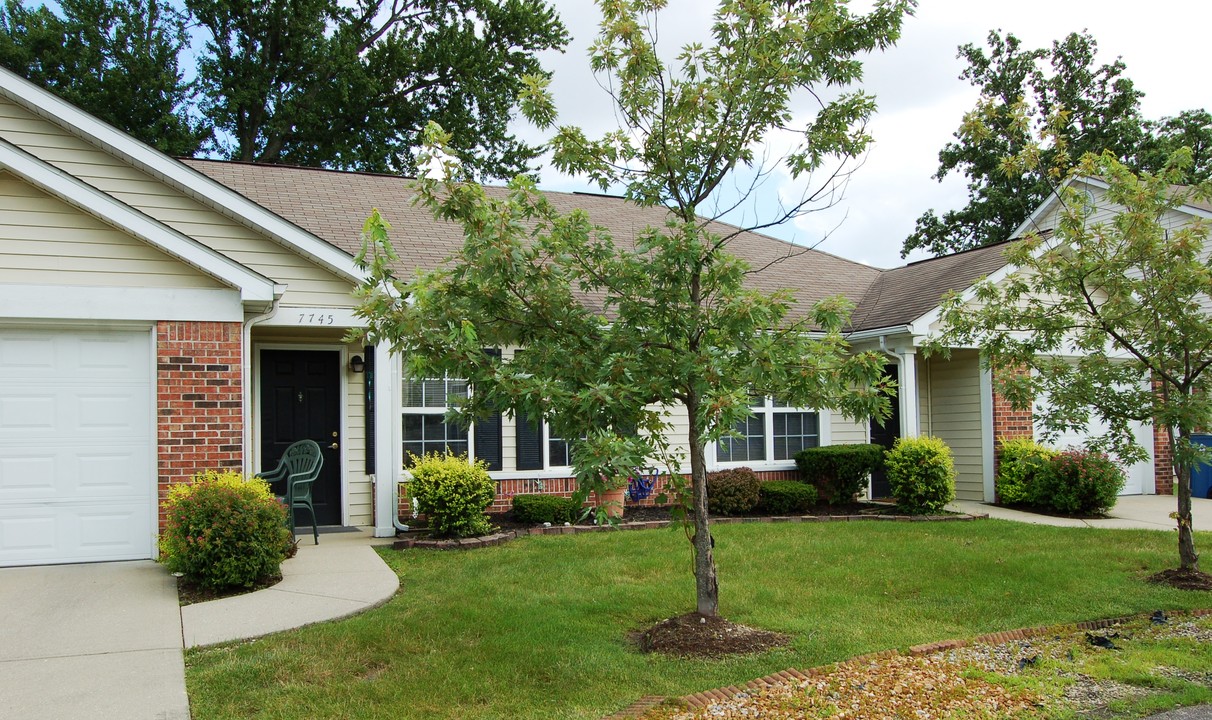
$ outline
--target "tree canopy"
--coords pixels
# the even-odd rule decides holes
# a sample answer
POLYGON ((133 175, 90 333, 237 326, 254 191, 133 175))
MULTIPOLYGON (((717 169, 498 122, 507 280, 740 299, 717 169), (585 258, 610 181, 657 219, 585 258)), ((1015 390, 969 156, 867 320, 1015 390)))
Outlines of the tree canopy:
POLYGON ((210 135, 210 125, 190 111, 193 94, 182 73, 179 60, 187 39, 185 15, 162 0, 59 0, 61 15, 40 4, 28 7, 16 0, 8 0, 0 10, 0 63, 107 122, 166 153, 174 155, 194 155, 210 135))
POLYGON ((1041 168, 1010 177, 1000 169, 1002 160, 1025 149, 1053 118, 1062 118, 1055 131, 1065 142, 1065 158, 1057 148, 1044 149, 1043 169, 1069 164, 1086 153, 1100 154, 1107 151, 1133 170, 1161 171, 1173 151, 1184 145, 1201 147, 1187 175, 1195 180, 1212 176, 1212 160, 1207 149, 1212 145, 1212 119, 1202 110, 1188 111, 1172 118, 1146 122, 1139 105, 1143 94, 1125 74, 1126 66, 1120 59, 1097 66, 1097 41, 1087 33, 1073 33, 1045 48, 1026 48, 1014 34, 993 31, 988 34, 987 49, 969 43, 960 47, 958 56, 968 64, 960 77, 980 89, 981 133, 970 133, 961 128, 939 154, 939 167, 933 177, 940 181, 954 172, 967 177, 969 198, 966 206, 937 215, 932 209, 918 218, 914 232, 903 243, 902 256, 918 248, 940 255, 1004 241, 1048 195, 1057 178, 1046 176, 1041 168), (1019 123, 1016 109, 1021 103, 1029 109, 1030 124, 1019 123))
POLYGON ((59 15, 44 6, 9 0, 0 21, 0 62, 116 126, 172 154, 190 155, 202 150, 235 160, 388 172, 412 172, 421 129, 431 120, 459 132, 451 147, 469 170, 486 177, 504 177, 527 170, 539 151, 510 134, 508 125, 516 110, 524 76, 543 76, 537 54, 566 45, 564 26, 547 0, 273 0, 251 3, 228 0, 185 0, 180 12, 162 0, 62 0, 59 15), (186 28, 197 34, 198 49, 189 49, 186 28))
MULTIPOLYGON (((941 322, 945 330, 931 343, 931 352, 955 345, 980 345, 984 364, 994 369, 999 389, 1018 409, 1030 408, 1036 397, 1049 397, 1042 419, 1047 432, 1085 431, 1092 415, 1110 428, 1094 445, 1110 449, 1128 463, 1147 459, 1147 450, 1137 445, 1130 424, 1143 421, 1170 430, 1176 477, 1180 569, 1198 573, 1192 530, 1190 471, 1199 454, 1189 441, 1192 432, 1212 425, 1212 269, 1207 257, 1208 224, 1174 211, 1185 203, 1212 199, 1212 180, 1181 188, 1191 163, 1190 151, 1180 150, 1170 157, 1161 172, 1136 174, 1109 152, 1084 155, 1067 177, 1088 180, 1066 182, 1054 190, 1060 210, 1050 235, 1031 234, 1005 251, 1015 269, 1005 280, 978 283, 970 297, 956 294, 944 301, 941 322), (1086 189, 1089 182, 1106 188, 1099 200, 1086 189)), ((1006 165, 1012 170, 1039 166, 1040 150, 1030 147, 1006 165)))

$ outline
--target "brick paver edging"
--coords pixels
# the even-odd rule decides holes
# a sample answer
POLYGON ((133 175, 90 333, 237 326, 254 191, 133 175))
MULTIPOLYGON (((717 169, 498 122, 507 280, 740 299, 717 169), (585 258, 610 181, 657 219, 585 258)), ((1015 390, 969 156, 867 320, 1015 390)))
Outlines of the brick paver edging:
MULTIPOLYGON (((530 535, 555 535, 610 531, 641 530, 668 527, 672 521, 660 520, 620 523, 614 526, 554 525, 549 527, 537 526, 532 528, 508 531, 487 536, 459 539, 438 540, 405 538, 395 540, 393 549, 416 549, 461 550, 495 546, 519 537, 530 535)), ((728 524, 770 522, 778 523, 860 521, 941 522, 970 521, 989 518, 988 514, 957 514, 953 515, 861 515, 730 517, 711 518, 712 524, 728 524)))
MULTIPOLYGON (((992 633, 965 640, 948 640, 914 646, 903 652, 893 649, 862 655, 843 661, 803 670, 788 669, 751 681, 742 686, 731 686, 709 690, 673 699, 673 703, 693 709, 701 709, 713 703, 728 700, 743 692, 794 681, 802 681, 831 672, 840 667, 859 664, 869 661, 901 655, 918 656, 979 644, 998 644, 1048 635, 1086 630, 1099 630, 1133 620, 1151 617, 1151 612, 1123 617, 992 633)), ((657 696, 647 696, 620 711, 604 717, 603 720, 634 720, 649 710, 670 699, 657 696)), ((1212 609, 1199 609, 1188 611, 1176 611, 1172 615, 1196 617, 1212 615, 1212 609)))

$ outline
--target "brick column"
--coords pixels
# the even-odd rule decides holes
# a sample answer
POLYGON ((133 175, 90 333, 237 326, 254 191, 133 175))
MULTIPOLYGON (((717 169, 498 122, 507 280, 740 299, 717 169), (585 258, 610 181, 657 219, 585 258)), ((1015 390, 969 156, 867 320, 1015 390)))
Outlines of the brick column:
POLYGON ((169 485, 187 480, 197 471, 209 469, 240 469, 242 464, 243 396, 241 373, 241 324, 213 322, 162 322, 157 323, 157 412, 159 500, 163 503, 169 485))
POLYGON ((1174 493, 1175 475, 1169 432, 1168 428, 1160 427, 1155 424, 1153 428, 1154 469, 1155 473, 1155 494, 1162 495, 1170 495, 1174 493))

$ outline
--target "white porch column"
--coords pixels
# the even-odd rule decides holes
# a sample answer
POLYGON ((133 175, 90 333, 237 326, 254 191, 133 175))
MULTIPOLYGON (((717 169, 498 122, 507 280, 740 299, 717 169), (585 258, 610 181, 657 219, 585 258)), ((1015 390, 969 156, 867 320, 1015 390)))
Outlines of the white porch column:
POLYGON ((901 421, 901 436, 907 438, 917 438, 920 434, 920 415, 918 387, 916 372, 916 353, 914 348, 910 347, 899 352, 901 361, 898 393, 901 421))
POLYGON ((374 357, 374 426, 371 430, 375 439, 375 488, 374 537, 391 537, 395 535, 394 521, 397 517, 396 496, 396 485, 400 478, 402 443, 401 437, 400 390, 402 367, 400 358, 390 352, 386 341, 375 344, 374 357))

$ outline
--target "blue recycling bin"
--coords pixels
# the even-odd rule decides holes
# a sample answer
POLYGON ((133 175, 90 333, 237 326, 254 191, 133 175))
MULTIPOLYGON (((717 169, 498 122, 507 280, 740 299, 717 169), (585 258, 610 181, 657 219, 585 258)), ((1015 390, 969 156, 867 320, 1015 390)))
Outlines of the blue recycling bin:
MULTIPOLYGON (((1192 472, 1191 484, 1192 496, 1198 498, 1212 498, 1212 466, 1205 464, 1199 464, 1192 472)), ((1212 435, 1204 434, 1192 434, 1191 443, 1202 445, 1206 447, 1212 447, 1212 435)))

